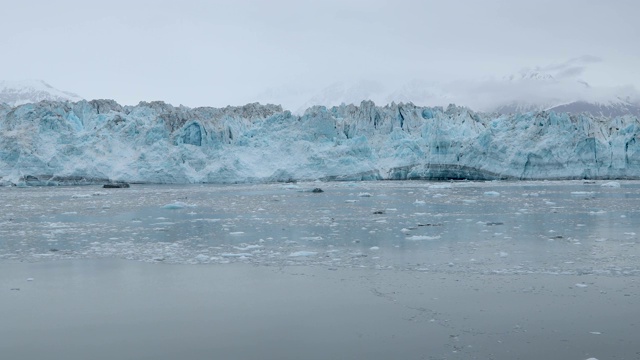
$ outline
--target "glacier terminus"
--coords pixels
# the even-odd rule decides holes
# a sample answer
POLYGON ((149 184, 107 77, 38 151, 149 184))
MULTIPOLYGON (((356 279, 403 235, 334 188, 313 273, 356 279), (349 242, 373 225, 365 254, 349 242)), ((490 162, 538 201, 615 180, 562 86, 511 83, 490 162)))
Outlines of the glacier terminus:
POLYGON ((136 183, 252 183, 306 180, 351 180, 458 179, 481 180, 504 179, 640 179, 640 123, 636 116, 599 117, 587 114, 572 114, 543 111, 508 115, 475 112, 465 107, 423 107, 405 103, 377 106, 371 101, 328 108, 321 106, 310 107, 299 117, 277 105, 248 104, 244 106, 219 108, 174 106, 161 102, 142 102, 135 106, 123 106, 111 100, 82 100, 77 102, 45 101, 14 106, 0 104, 0 183, 4 185, 48 185, 98 183, 106 181, 122 181, 136 183))

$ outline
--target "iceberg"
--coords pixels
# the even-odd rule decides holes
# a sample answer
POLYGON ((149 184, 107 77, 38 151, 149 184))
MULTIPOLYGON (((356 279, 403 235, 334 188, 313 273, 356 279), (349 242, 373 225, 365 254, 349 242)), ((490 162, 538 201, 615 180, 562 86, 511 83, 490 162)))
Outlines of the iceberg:
POLYGON ((359 105, 344 105, 332 107, 313 106, 298 117, 276 105, 249 104, 244 106, 219 108, 174 106, 161 102, 142 102, 135 106, 123 106, 111 100, 84 100, 73 103, 45 101, 15 106, 0 104, 0 184, 29 185, 89 184, 111 182, 144 183, 234 183, 289 182, 299 180, 351 180, 458 179, 481 180, 506 179, 640 179, 640 124, 637 117, 629 115, 613 118, 542 111, 508 115, 478 113, 464 107, 423 107, 404 103, 376 106, 372 101, 364 101, 359 105))

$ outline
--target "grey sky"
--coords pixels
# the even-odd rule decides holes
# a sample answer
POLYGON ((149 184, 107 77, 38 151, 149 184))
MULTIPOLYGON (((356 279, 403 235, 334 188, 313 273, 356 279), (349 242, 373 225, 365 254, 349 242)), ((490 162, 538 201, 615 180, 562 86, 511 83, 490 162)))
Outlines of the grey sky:
POLYGON ((394 86, 416 79, 442 82, 500 78, 527 68, 549 70, 560 76, 579 77, 594 86, 630 85, 640 89, 640 47, 637 43, 640 32, 640 2, 633 0, 592 1, 588 0, 518 0, 385 1, 375 0, 277 1, 137 1, 133 0, 91 1, 84 0, 38 1, 16 1, 2 0, 0 80, 42 79, 61 89, 75 92, 86 98, 112 98, 123 104, 134 104, 142 100, 164 100, 172 104, 221 106, 245 104, 271 88, 313 92, 338 81, 372 79, 394 86))

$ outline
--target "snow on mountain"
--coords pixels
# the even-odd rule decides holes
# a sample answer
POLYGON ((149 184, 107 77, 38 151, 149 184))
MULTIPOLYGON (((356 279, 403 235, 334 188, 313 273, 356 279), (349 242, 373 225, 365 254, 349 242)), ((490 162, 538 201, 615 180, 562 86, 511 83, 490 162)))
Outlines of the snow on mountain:
POLYGON ((302 180, 423 179, 577 179, 640 178, 640 123, 637 117, 627 115, 613 118, 544 112, 509 115, 486 115, 461 107, 421 107, 410 104, 396 104, 379 107, 368 101, 356 105, 343 105, 327 109, 321 106, 311 107, 301 116, 296 116, 278 106, 253 104, 219 109, 176 107, 161 102, 141 103, 136 106, 122 106, 108 99, 76 102, 43 102, 15 107, 0 104, 0 184, 49 184, 94 183, 109 180, 160 183, 221 183, 302 180))
POLYGON ((74 102, 82 100, 79 95, 69 92, 59 90, 41 80, 26 80, 24 81, 0 81, 0 103, 5 103, 11 106, 15 106, 29 103, 33 103, 45 100, 52 101, 70 101, 74 102))
POLYGON ((506 91, 504 96, 495 96, 496 99, 503 99, 492 108, 487 108, 483 110, 503 114, 513 114, 534 111, 544 111, 567 112, 573 114, 585 112, 595 116, 605 116, 640 115, 640 103, 630 99, 637 98, 637 90, 630 88, 596 88, 591 86, 583 80, 573 77, 556 77, 539 69, 524 71, 506 78, 504 85, 506 91))
POLYGON ((607 103, 576 101, 569 103, 555 106, 548 109, 550 111, 561 112, 565 112, 573 114, 583 113, 587 113, 598 116, 609 117, 617 117, 629 114, 640 118, 640 105, 620 100, 607 103))

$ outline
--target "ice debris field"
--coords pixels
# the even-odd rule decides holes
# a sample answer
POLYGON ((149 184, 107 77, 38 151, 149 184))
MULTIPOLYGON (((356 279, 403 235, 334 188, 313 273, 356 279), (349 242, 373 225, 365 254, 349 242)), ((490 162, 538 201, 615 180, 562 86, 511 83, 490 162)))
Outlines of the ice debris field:
POLYGON ((534 112, 514 115, 478 114, 464 107, 421 107, 410 104, 393 104, 380 107, 371 102, 327 108, 320 106, 311 107, 300 117, 275 105, 250 104, 241 107, 211 108, 175 107, 162 102, 141 103, 136 106, 121 106, 110 99, 75 102, 43 102, 13 107, 0 103, 0 185, 42 185, 99 183, 109 180, 143 183, 263 183, 296 180, 462 179, 475 180, 506 179, 640 179, 640 124, 637 118, 629 115, 613 118, 550 112, 534 112))
POLYGON ((640 212, 640 181, 449 182, 406 181, 402 182, 314 182, 291 184, 193 185, 136 185, 128 189, 102 189, 95 186, 47 187, 0 187, 0 207, 0 261, 39 261, 45 259, 119 258, 148 262, 194 264, 222 264, 238 262, 268 266, 307 265, 337 269, 342 267, 452 273, 499 274, 593 274, 620 276, 640 274, 640 247, 636 226, 640 212), (320 186, 322 193, 311 192, 320 186))

